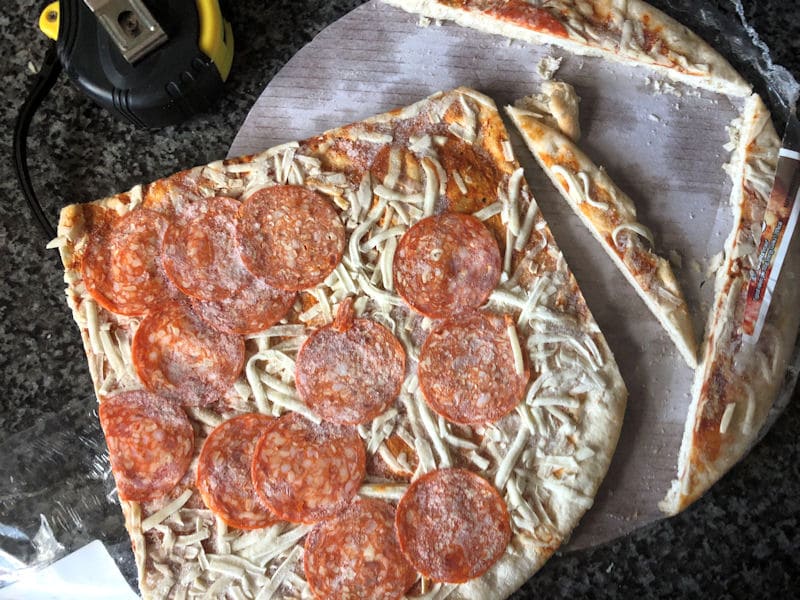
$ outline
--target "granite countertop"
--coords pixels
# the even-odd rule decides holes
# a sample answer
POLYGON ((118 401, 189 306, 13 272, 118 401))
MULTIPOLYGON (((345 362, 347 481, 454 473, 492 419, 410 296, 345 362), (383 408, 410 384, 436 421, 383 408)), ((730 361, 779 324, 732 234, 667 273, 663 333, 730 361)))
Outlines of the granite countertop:
MULTIPOLYGON (((793 596, 800 579, 800 402, 796 398, 764 439, 743 462, 686 512, 601 547, 556 556, 514 597, 555 596, 611 598, 636 596, 666 598, 707 595, 736 598, 793 596)), ((2 250, 0 294, 0 375, 4 392, 0 398, 0 449, 13 445, 15 452, 0 469, 0 530, 10 515, 4 508, 14 484, 4 470, 19 468, 15 460, 32 462, 57 431, 68 455, 70 440, 80 438, 69 426, 91 411, 92 389, 80 339, 64 301, 62 272, 56 251, 44 250, 45 242, 26 209, 11 167, 11 126, 47 46, 34 24, 45 2, 6 0, 0 9, 0 39, 2 43, 2 117, 7 126, 0 134, 4 159, 0 164, 0 246, 2 250)), ((226 94, 213 113, 178 127, 155 132, 138 130, 116 120, 81 96, 62 78, 43 105, 30 131, 30 175, 54 222, 59 207, 71 202, 92 200, 181 169, 223 157, 248 110, 270 78, 322 28, 362 2, 358 0, 307 0, 303 2, 242 0, 231 4, 237 54, 226 94)), ((795 0, 744 0, 744 14, 772 50, 774 59, 800 79, 800 9, 795 0)), ((97 528, 120 528, 122 518, 112 506, 97 528)), ((728 12, 734 10, 728 0, 712 2, 728 12)), ((0 548, 7 549, 6 533, 1 533, 0 548)), ((31 523, 5 523, 26 529, 31 523)), ((58 474, 49 473, 59 490, 58 474)), ((669 2, 654 2, 669 11, 669 2)))

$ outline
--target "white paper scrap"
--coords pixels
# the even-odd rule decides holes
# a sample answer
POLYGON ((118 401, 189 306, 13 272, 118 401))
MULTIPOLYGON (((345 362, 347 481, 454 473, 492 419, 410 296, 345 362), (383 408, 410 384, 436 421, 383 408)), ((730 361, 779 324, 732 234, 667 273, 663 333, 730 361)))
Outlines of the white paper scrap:
POLYGON ((99 540, 95 540, 78 550, 55 562, 42 570, 31 569, 12 585, 0 589, 0 600, 137 600, 139 596, 131 590, 111 556, 99 540))

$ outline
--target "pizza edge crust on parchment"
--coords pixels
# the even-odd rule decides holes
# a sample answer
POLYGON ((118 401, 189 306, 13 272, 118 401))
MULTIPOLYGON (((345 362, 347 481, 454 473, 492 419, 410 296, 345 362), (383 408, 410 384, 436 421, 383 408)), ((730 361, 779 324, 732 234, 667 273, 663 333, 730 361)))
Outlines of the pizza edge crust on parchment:
MULTIPOLYGON (((322 284, 303 294, 302 306, 290 314, 290 321, 307 325, 298 340, 281 335, 276 346, 267 332, 249 337, 245 372, 219 407, 186 409, 197 431, 194 460, 184 480, 165 498, 145 503, 121 501, 145 597, 192 597, 226 592, 233 597, 308 596, 302 570, 302 543, 309 526, 280 525, 244 533, 228 528, 201 504, 193 481, 199 447, 214 425, 240 412, 283 413, 288 407, 309 415, 298 399, 274 394, 269 381, 292 385, 292 372, 269 361, 272 351, 291 357, 310 329, 329 322, 339 301, 356 289, 356 311, 384 323, 393 322, 410 360, 409 373, 394 408, 359 430, 366 445, 401 429, 412 438, 418 474, 453 464, 467 465, 498 486, 512 517, 512 540, 501 559, 482 577, 460 585, 428 585, 425 598, 500 598, 509 595, 536 571, 568 536, 590 505, 611 461, 621 427, 627 393, 616 364, 526 184, 493 100, 475 91, 460 88, 296 144, 285 144, 252 156, 210 163, 87 205, 71 205, 62 210, 57 242, 65 268, 68 303, 81 332, 97 397, 117 391, 141 388, 130 362, 130 342, 139 320, 110 314, 90 298, 81 279, 79 260, 94 205, 124 214, 143 205, 156 209, 160 203, 221 194, 241 199, 261 187, 283 183, 308 186, 328 196, 340 211, 350 240, 339 268, 322 284), (369 245, 372 236, 417 221, 435 206, 477 213, 498 239, 506 275, 487 303, 488 310, 517 317, 520 346, 535 377, 517 411, 477 432, 475 448, 450 443, 460 435, 428 409, 417 390, 414 357, 420 343, 408 332, 423 331, 432 323, 405 311, 391 289, 382 288, 380 266, 388 237, 369 245), (401 153, 400 168, 389 167, 382 183, 369 175, 378 152, 393 146, 401 153), (487 163, 499 181, 492 202, 481 203, 470 198, 473 182, 478 192, 487 163), (461 188, 467 205, 454 205, 447 194, 461 188), (463 162, 443 168, 448 151, 463 162)), ((406 484, 378 479, 369 473, 360 493, 396 502, 406 484)))
POLYGON ((764 215, 773 185, 781 142, 775 130, 768 110, 759 96, 755 94, 746 99, 743 115, 731 126, 733 153, 728 169, 733 185, 730 201, 734 216, 733 227, 724 245, 724 257, 717 272, 713 305, 709 315, 702 350, 702 361, 695 373, 690 406, 678 459, 678 475, 659 507, 666 514, 676 514, 694 502, 746 454, 757 440, 780 389, 796 341, 800 318, 800 236, 794 236, 780 274, 763 330, 757 342, 751 345, 742 340, 741 326, 750 274, 756 265, 764 215))
MULTIPOLYGON (((726 168, 734 183, 730 200, 734 213, 732 229, 724 248, 724 257, 717 272, 714 300, 708 319, 702 352, 702 363, 696 366, 691 400, 678 459, 678 477, 659 506, 666 514, 676 514, 694 502, 747 453, 760 435, 781 385, 800 324, 800 315, 790 307, 800 305, 800 261, 797 256, 797 239, 788 253, 764 333, 753 348, 742 341, 734 324, 741 323, 749 274, 757 261, 762 222, 774 178, 780 142, 767 109, 760 97, 754 94, 746 99, 742 114, 731 127, 733 154, 726 168)), ((566 180, 553 170, 548 161, 567 152, 566 162, 573 161, 588 177, 588 182, 602 190, 617 192, 602 194, 603 202, 625 196, 569 139, 544 120, 550 117, 518 107, 506 107, 507 112, 539 164, 573 209, 609 253, 602 237, 609 232, 599 232, 579 206, 587 200, 584 188, 574 180, 566 180), (576 204, 574 187, 582 200, 576 204)), ((675 324, 667 311, 676 305, 670 302, 653 311, 674 340, 677 335, 694 344, 688 313, 675 324), (678 327, 681 319, 689 324, 688 328, 678 327)))
POLYGON ((681 289, 668 262, 656 253, 650 232, 637 221, 637 212, 633 201, 613 182, 605 171, 597 167, 579 147, 562 133, 545 124, 537 113, 509 106, 506 110, 536 160, 550 180, 657 319, 669 336, 690 368, 697 368, 697 345, 689 311, 681 289), (622 246, 616 242, 619 232, 627 234, 622 246), (651 249, 642 240, 646 237, 650 237, 651 249))
POLYGON ((647 67, 683 83, 736 97, 745 97, 751 93, 751 87, 722 56, 700 37, 672 18, 641 0, 551 0, 543 8, 521 0, 381 0, 386 3, 426 18, 452 21, 462 26, 535 44, 553 44, 577 55, 594 56, 630 65, 647 67))

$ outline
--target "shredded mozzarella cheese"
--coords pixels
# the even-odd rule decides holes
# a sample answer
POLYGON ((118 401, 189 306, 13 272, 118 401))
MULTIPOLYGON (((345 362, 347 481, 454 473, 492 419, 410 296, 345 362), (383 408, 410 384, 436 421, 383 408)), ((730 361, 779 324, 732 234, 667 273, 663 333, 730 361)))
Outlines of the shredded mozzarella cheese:
POLYGON ((512 348, 512 352, 514 360, 514 367, 517 375, 522 375, 524 371, 524 363, 516 328, 513 322, 507 324, 507 333, 512 348))
POLYGON ((174 500, 142 521, 141 526, 141 530, 145 532, 159 524, 183 507, 192 495, 192 489, 186 489, 183 493, 174 500))
POLYGON ((396 501, 400 500, 408 488, 408 484, 394 483, 365 483, 360 487, 359 492, 363 496, 387 500, 396 501))
POLYGON ((439 190, 439 181, 435 167, 432 166, 428 159, 423 159, 421 164, 425 175, 425 188, 422 212, 425 217, 431 216, 434 210, 437 197, 437 193, 439 190))
POLYGON ((494 481, 496 488, 500 490, 504 489, 513 468, 520 456, 528 439, 529 431, 527 427, 520 427, 514 440, 510 447, 508 448, 504 457, 498 468, 494 481))
POLYGON ((503 205, 501 201, 496 201, 489 205, 488 205, 474 213, 473 216, 479 220, 484 221, 496 215, 501 213, 503 210, 503 205))
POLYGON ((256 600, 270 600, 284 582, 303 552, 303 548, 299 546, 295 546, 271 576, 268 584, 259 591, 256 600))
POLYGON ((650 243, 651 247, 655 247, 655 243, 652 232, 645 226, 637 222, 632 222, 628 223, 624 223, 616 227, 612 232, 612 236, 615 246, 620 247, 618 236, 623 230, 629 230, 646 239, 650 243))

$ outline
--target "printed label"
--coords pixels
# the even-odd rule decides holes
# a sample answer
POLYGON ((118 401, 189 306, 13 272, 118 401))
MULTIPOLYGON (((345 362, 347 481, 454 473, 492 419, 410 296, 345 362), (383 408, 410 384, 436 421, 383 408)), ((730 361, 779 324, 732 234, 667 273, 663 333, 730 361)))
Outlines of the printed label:
POLYGON ((783 148, 780 151, 775 180, 765 214, 756 267, 751 271, 742 327, 745 339, 754 344, 760 335, 783 262, 787 254, 800 211, 800 153, 783 148))

